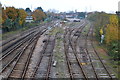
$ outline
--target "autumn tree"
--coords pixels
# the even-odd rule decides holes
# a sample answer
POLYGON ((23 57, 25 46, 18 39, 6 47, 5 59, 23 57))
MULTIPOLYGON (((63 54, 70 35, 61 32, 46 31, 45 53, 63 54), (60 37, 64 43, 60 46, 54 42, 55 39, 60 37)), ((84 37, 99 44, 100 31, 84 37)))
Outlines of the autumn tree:
POLYGON ((6 14, 8 18, 13 20, 13 21, 17 18, 18 14, 16 9, 13 7, 7 7, 5 11, 6 11, 6 14))
POLYGON ((26 19, 27 13, 23 10, 25 9, 19 9, 18 13, 19 17, 18 15, 19 19, 19 24, 22 25, 25 21, 25 17, 26 19))
POLYGON ((33 15, 32 15, 35 21, 39 21, 44 20, 46 16, 44 12, 40 10, 38 10, 36 9, 33 13, 33 15))
POLYGON ((107 44, 109 44, 111 41, 118 40, 119 36, 118 38, 118 32, 119 28, 118 25, 118 20, 117 15, 111 15, 110 18, 110 22, 107 26, 106 31, 106 39, 105 39, 107 44))
POLYGON ((108 52, 111 57, 115 60, 120 60, 120 56, 119 49, 120 46, 117 44, 120 44, 119 39, 120 41, 120 38, 117 36, 120 34, 118 30, 120 30, 120 27, 118 25, 118 20, 117 15, 110 15, 109 22, 110 20, 109 24, 107 24, 105 37, 105 41, 108 47, 109 52, 108 52))
POLYGON ((19 28, 21 27, 19 26, 22 26, 24 24, 26 16, 27 16, 27 13, 22 9, 17 9, 13 7, 7 7, 6 9, 2 8, 2 19, 3 31, 6 31, 4 32, 8 31, 15 30, 19 28))

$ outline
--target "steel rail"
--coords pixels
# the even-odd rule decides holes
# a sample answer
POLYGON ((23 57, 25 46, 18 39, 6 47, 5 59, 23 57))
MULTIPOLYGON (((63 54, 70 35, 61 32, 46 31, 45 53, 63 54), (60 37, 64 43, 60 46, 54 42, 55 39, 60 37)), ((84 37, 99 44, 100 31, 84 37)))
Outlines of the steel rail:
POLYGON ((39 61, 38 61, 36 66, 34 70, 32 75, 31 76, 32 79, 34 79, 36 74, 37 74, 37 71, 40 64, 42 60, 43 56, 43 53, 44 55, 46 48, 47 50, 47 46, 49 42, 50 36, 48 36, 48 39, 43 48, 42 53, 40 56, 40 57, 39 61))
POLYGON ((91 36, 92 34, 91 44, 95 53, 103 66, 111 80, 113 80, 113 79, 106 67, 102 61, 99 55, 98 54, 98 53, 95 48, 93 44, 93 28, 92 26, 92 31, 91 36))
MULTIPOLYGON (((11 59, 2 69, 0 73, 1 74, 7 67, 8 66, 19 56, 22 50, 22 49, 14 56, 15 57, 11 59)), ((39 34, 40 33, 42 32, 39 32, 34 35, 34 36, 39 34)), ((30 40, 28 40, 29 42, 32 38, 32 36, 30 40)), ((24 45, 24 47, 25 47, 25 46, 24 45)), ((24 48, 23 47, 23 49, 24 49, 24 48)))
MULTIPOLYGON (((76 45, 78 44, 76 43, 79 36, 76 39, 74 43, 75 43, 75 45, 74 44, 72 44, 73 35, 71 38, 69 36, 70 46, 72 49, 77 61, 79 66, 83 74, 83 76, 84 76, 85 80, 88 80, 88 78, 87 78, 86 73, 84 72, 82 65, 80 64, 81 63, 80 60, 77 55, 78 54, 76 50, 76 45)), ((79 28, 80 29, 80 33, 83 29, 85 26, 83 26, 79 28)), ((74 35, 74 34, 73 34, 74 35)))
MULTIPOLYGON (((22 50, 15 63, 15 65, 12 68, 9 74, 7 75, 7 79, 9 79, 12 74, 13 71, 16 65, 17 66, 17 64, 23 54, 28 47, 34 41, 36 41, 35 43, 38 41, 36 39, 39 38, 39 35, 38 34, 40 34, 40 32, 38 34, 35 35, 38 35, 38 36, 33 36, 34 38, 32 38, 28 41, 28 44, 26 44, 26 46, 22 50)), ((25 69, 26 66, 25 65, 23 70, 25 69)), ((29 52, 28 56, 31 55, 29 52)), ((34 47, 35 44, 32 47, 34 47)), ((27 58, 28 59, 29 57, 27 58)), ((13 73, 14 74, 14 73, 13 73)), ((24 75, 24 74, 23 75, 24 75)))

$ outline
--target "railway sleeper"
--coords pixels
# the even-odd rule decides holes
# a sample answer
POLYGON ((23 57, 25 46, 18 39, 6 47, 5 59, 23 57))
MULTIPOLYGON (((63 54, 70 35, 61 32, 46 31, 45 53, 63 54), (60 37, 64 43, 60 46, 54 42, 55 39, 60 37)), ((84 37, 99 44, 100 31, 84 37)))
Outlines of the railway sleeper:
MULTIPOLYGON (((108 74, 98 74, 101 76, 108 76, 108 74)), ((114 74, 110 74, 111 76, 115 78, 116 76, 114 74)))
MULTIPOLYGON (((100 78, 110 78, 108 74, 98 74, 100 78)), ((115 75, 113 74, 109 74, 113 77, 111 78, 115 78, 115 75)))

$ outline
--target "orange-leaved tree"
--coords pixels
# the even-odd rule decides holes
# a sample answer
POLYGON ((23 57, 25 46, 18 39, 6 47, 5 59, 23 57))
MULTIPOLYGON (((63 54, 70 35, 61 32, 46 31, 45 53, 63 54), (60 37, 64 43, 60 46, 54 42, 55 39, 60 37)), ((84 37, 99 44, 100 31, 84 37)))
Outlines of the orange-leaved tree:
POLYGON ((18 10, 13 7, 6 7, 6 13, 7 17, 13 21, 17 18, 18 14, 17 11, 18 10))
POLYGON ((46 16, 44 12, 40 10, 36 10, 32 13, 34 14, 32 15, 35 21, 39 21, 43 20, 46 16))

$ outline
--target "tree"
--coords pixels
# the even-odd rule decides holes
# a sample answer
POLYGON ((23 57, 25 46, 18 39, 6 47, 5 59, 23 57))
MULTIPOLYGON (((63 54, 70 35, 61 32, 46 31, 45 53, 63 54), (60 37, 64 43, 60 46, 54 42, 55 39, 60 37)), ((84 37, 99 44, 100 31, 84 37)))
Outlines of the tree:
POLYGON ((7 18, 6 12, 3 7, 2 9, 2 24, 5 22, 8 17, 7 18))
POLYGON ((103 35, 105 31, 104 31, 106 27, 106 26, 109 22, 109 14, 108 14, 104 12, 96 12, 94 13, 89 13, 88 15, 88 19, 93 22, 94 28, 95 26, 95 34, 98 40, 100 41, 100 37, 101 37, 100 33, 100 29, 104 30, 103 31, 103 35))
POLYGON ((9 31, 12 29, 12 23, 11 19, 7 18, 4 23, 3 25, 3 27, 4 25, 8 32, 9 31))
POLYGON ((117 36, 120 35, 119 31, 117 30, 120 30, 120 28, 118 24, 118 19, 120 19, 116 16, 118 15, 103 13, 105 12, 98 13, 100 12, 94 12, 96 13, 92 13, 91 15, 88 15, 88 19, 92 21, 94 24, 93 24, 95 28, 95 33, 97 36, 97 38, 100 38, 100 35, 104 34, 105 36, 105 41, 104 39, 106 46, 107 44, 108 53, 112 58, 114 60, 120 60, 119 45, 117 44, 120 44, 120 40, 119 42, 120 38, 117 36))
POLYGON ((41 7, 37 7, 37 11, 38 10, 44 11, 43 10, 41 7))
POLYGON ((13 7, 7 7, 6 9, 6 13, 7 17, 13 21, 17 18, 18 14, 16 9, 13 7))
POLYGON ((110 47, 108 47, 109 51, 109 55, 113 58, 112 59, 116 60, 120 60, 120 55, 119 50, 120 44, 119 46, 120 42, 118 41, 113 41, 109 43, 111 44, 107 45, 110 47))
POLYGON ((35 21, 39 21, 44 20, 46 16, 44 12, 40 10, 36 10, 32 13, 34 14, 32 15, 35 21))
POLYGON ((118 40, 119 36, 118 38, 118 29, 119 31, 118 23, 118 19, 116 15, 111 15, 109 21, 110 19, 110 23, 107 25, 106 32, 106 39, 105 40, 108 45, 111 41, 118 40))
POLYGON ((3 7, 2 10, 2 22, 3 26, 4 30, 3 28, 4 32, 7 31, 15 30, 19 28, 21 25, 22 27, 25 21, 25 19, 27 15, 26 11, 23 10, 25 9, 17 9, 13 7, 7 7, 5 11, 3 7))
POLYGON ((18 18, 19 16, 19 24, 22 25, 25 21, 25 17, 26 19, 27 14, 23 9, 19 9, 18 14, 19 14, 18 18))
POLYGON ((28 12, 33 12, 29 9, 31 8, 26 8, 25 11, 28 12))

